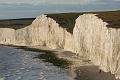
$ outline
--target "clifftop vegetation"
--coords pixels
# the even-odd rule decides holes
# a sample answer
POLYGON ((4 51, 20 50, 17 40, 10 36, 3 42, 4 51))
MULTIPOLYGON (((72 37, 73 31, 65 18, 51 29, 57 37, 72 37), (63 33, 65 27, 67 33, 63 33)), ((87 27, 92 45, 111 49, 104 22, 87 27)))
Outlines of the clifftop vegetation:
MULTIPOLYGON (((109 23, 107 27, 112 28, 120 28, 120 10, 116 11, 112 11, 98 12, 91 12, 77 13, 60 13, 50 14, 46 14, 48 18, 49 17, 55 20, 61 27, 66 28, 67 31, 71 33, 73 32, 73 29, 75 24, 75 20, 81 15, 87 13, 85 14, 89 13, 98 14, 95 16, 97 16, 103 20, 105 22, 109 23)), ((12 19, 0 20, 0 28, 9 28, 18 29, 23 28, 31 24, 32 22, 35 18, 23 18, 19 19, 12 19)))

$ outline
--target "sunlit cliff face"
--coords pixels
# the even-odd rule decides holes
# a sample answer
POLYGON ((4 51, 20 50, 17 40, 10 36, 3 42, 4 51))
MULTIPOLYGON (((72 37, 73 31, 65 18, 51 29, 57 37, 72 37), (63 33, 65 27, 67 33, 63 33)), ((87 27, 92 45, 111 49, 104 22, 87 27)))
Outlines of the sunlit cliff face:
POLYGON ((67 32, 67 28, 63 27, 52 18, 51 17, 47 17, 47 15, 41 15, 35 19, 31 25, 24 28, 18 29, 17 30, 6 28, 0 28, 0 43, 3 44, 25 45, 30 46, 38 46, 36 45, 48 46, 48 47, 53 49, 57 48, 61 48, 65 50, 71 51, 78 54, 79 56, 83 56, 86 57, 91 60, 94 64, 99 66, 99 68, 106 72, 108 72, 110 71, 111 73, 116 75, 116 79, 120 77, 120 67, 119 69, 120 63, 120 57, 119 59, 120 51, 120 37, 119 39, 120 33, 120 29, 118 28, 110 28, 106 26, 110 24, 106 22, 95 14, 88 13, 90 14, 85 14, 81 15, 76 19, 74 28, 73 29, 72 33, 71 34, 68 30, 67 32))

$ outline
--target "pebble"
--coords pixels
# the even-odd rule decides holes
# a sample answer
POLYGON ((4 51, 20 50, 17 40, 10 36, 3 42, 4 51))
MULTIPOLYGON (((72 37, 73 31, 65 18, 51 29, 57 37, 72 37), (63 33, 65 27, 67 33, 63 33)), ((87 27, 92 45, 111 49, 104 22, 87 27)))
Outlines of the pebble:
POLYGON ((26 68, 21 68, 19 69, 24 70, 26 68))
POLYGON ((20 70, 16 70, 16 73, 20 72, 20 70))
POLYGON ((22 74, 22 72, 19 72, 15 74, 19 75, 17 74, 22 74))
POLYGON ((23 77, 20 76, 15 79, 15 80, 19 80, 23 77))
POLYGON ((28 72, 31 70, 26 70, 28 72))

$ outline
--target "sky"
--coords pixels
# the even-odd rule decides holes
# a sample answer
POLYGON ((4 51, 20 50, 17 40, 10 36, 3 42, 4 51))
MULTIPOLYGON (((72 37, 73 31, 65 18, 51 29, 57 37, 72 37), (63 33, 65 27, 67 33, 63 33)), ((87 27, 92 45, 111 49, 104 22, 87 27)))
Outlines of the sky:
POLYGON ((42 4, 40 3, 45 4, 59 4, 57 3, 62 4, 79 4, 77 3, 81 4, 85 4, 86 3, 98 1, 99 0, 18 0, 20 1, 16 0, 0 0, 0 3, 24 3, 37 4, 42 4))
POLYGON ((50 13, 54 13, 71 12, 81 12, 85 11, 83 12, 94 11, 101 11, 105 10, 103 11, 116 10, 120 10, 120 0, 0 0, 0 19, 4 19, 19 18, 30 18, 38 16, 42 14, 50 13))
POLYGON ((82 4, 80 5, 89 4, 100 3, 104 3, 102 4, 109 2, 107 3, 112 2, 116 2, 120 3, 120 0, 0 0, 0 3, 21 3, 34 4, 42 4, 40 3, 45 4, 82 4))

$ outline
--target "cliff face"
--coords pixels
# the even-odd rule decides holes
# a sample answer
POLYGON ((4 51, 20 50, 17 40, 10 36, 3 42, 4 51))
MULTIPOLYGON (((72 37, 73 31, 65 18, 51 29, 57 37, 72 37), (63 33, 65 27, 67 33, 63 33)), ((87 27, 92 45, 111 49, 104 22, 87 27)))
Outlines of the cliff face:
POLYGON ((120 76, 119 72, 120 74, 120 66, 119 68, 120 64, 120 37, 119 39, 120 33, 120 29, 110 28, 105 27, 108 25, 106 22, 102 22, 104 21, 93 14, 85 14, 83 15, 78 18, 77 18, 74 30, 73 31, 73 35, 75 43, 74 42, 75 49, 74 47, 75 51, 75 52, 79 53, 80 56, 84 56, 89 58, 94 64, 99 66, 103 71, 108 72, 110 71, 111 73, 116 75, 116 79, 117 78, 120 76))
MULTIPOLYGON (((116 75, 116 78, 120 78, 120 37, 120 29, 118 28, 112 28, 106 27, 109 25, 107 21, 103 21, 102 18, 99 18, 98 15, 89 13, 90 14, 84 14, 79 16, 76 20, 75 24, 74 28, 68 29, 66 28, 64 24, 64 27, 57 23, 54 19, 54 18, 49 17, 46 15, 42 15, 36 18, 31 25, 28 26, 17 30, 8 28, 0 28, 0 43, 3 44, 9 44, 26 45, 31 46, 42 45, 47 46, 53 49, 57 48, 61 48, 76 53, 80 56, 82 56, 86 57, 91 60, 94 64, 99 66, 103 71, 108 72, 110 71, 111 73, 116 75)), ((109 19, 104 19, 107 20, 109 19)))
POLYGON ((74 30, 73 31, 73 35, 75 43, 74 42, 75 49, 74 47, 75 51, 75 52, 79 53, 79 55, 88 57, 94 64, 99 66, 100 68, 101 69, 106 72, 110 72, 109 71, 113 74, 115 74, 116 78, 120 78, 120 36, 119 38, 120 34, 120 30, 119 28, 115 29, 117 28, 111 28, 105 27, 109 24, 105 22, 104 21, 93 14, 85 14, 83 15, 78 18, 77 18, 74 30))
POLYGON ((3 44, 14 44, 15 42, 15 30, 14 29, 4 28, 0 28, 0 43, 3 44))
POLYGON ((56 23, 56 21, 50 18, 46 17, 46 15, 42 15, 38 17, 37 17, 30 26, 27 26, 27 27, 15 30, 15 34, 16 44, 23 45, 28 45, 32 46, 41 45, 47 46, 53 49, 58 48, 63 48, 65 44, 65 33, 67 33, 65 29, 61 27, 60 28, 58 23, 56 23))
POLYGON ((60 25, 55 21, 52 19, 45 16, 47 15, 43 15, 38 17, 37 16, 36 21, 35 19, 30 27, 29 25, 29 29, 28 27, 30 34, 30 35, 32 39, 32 44, 35 45, 44 45, 54 49, 55 48, 63 48, 64 43, 64 39, 65 29, 64 29, 58 26, 60 25))

